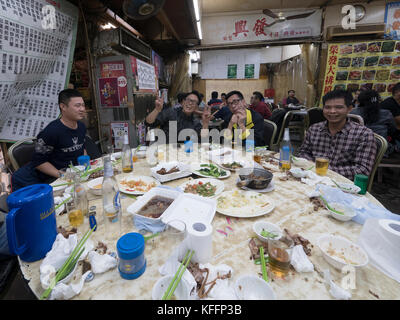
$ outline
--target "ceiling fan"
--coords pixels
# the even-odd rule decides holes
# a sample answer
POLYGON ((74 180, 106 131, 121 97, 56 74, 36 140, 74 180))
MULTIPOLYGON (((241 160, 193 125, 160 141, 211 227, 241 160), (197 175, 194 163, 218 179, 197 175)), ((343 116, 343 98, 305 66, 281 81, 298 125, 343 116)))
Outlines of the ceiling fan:
POLYGON ((310 12, 291 16, 285 17, 282 12, 279 12, 279 14, 275 14, 275 13, 268 9, 264 9, 263 12, 266 15, 274 19, 274 21, 271 25, 276 23, 283 22, 287 20, 291 20, 305 18, 313 14, 315 11, 310 12))
POLYGON ((166 0, 125 0, 123 3, 123 11, 126 15, 132 19, 137 20, 144 20, 149 18, 155 15, 160 11, 164 4, 166 0))

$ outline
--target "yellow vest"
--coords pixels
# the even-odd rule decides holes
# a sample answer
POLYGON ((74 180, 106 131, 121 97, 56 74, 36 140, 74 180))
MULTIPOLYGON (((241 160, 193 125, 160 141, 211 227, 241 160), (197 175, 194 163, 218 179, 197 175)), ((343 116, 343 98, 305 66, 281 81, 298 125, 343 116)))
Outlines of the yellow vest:
MULTIPOLYGON (((243 140, 247 138, 250 134, 249 128, 250 129, 254 127, 254 124, 252 120, 252 115, 249 109, 246 109, 246 128, 245 132, 242 133, 241 138, 243 140)), ((237 125, 236 122, 233 126, 233 129, 237 129, 237 125)))

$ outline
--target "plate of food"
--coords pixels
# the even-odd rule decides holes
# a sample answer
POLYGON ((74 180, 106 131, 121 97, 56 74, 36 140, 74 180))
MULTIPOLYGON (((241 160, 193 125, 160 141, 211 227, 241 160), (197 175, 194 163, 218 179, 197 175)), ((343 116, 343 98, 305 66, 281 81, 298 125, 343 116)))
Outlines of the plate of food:
POLYGON ((270 213, 275 207, 274 201, 264 194, 252 191, 232 190, 234 191, 227 191, 223 192, 218 196, 217 201, 217 206, 216 211, 224 215, 233 217, 244 218, 248 218, 260 216, 270 213))
POLYGON ((189 176, 192 174, 190 168, 190 166, 179 162, 174 161, 172 162, 167 162, 158 164, 156 167, 151 168, 152 176, 162 183, 165 182, 174 180, 189 176))
POLYGON ((139 176, 129 175, 124 177, 120 178, 118 182, 120 191, 127 194, 137 195, 141 195, 152 189, 152 188, 157 186, 161 184, 154 178, 147 176, 139 176))
POLYGON ((230 170, 225 170, 211 163, 195 163, 197 164, 192 164, 192 173, 193 173, 201 177, 210 178, 214 178, 221 179, 228 178, 231 174, 230 170))
POLYGON ((190 193, 198 195, 203 197, 210 198, 217 196, 224 191, 224 183, 219 180, 211 178, 202 178, 190 180, 180 185, 179 188, 185 193, 190 193))
POLYGON ((228 170, 234 172, 238 171, 239 170, 245 166, 245 164, 241 161, 230 161, 232 162, 227 161, 229 162, 219 164, 220 167, 226 170, 228 170))

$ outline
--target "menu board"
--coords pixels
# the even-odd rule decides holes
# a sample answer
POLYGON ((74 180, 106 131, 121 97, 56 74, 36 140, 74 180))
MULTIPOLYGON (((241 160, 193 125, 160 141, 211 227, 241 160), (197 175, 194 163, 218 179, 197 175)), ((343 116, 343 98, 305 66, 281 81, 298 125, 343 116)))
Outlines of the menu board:
POLYGON ((338 43, 330 44, 328 48, 327 63, 322 94, 322 96, 332 90, 340 88, 355 91, 362 88, 377 90, 383 99, 391 95, 391 91, 394 85, 400 81, 400 41, 372 41, 370 42, 344 43, 338 43))
POLYGON ((78 8, 65 0, 46 1, 42 0, 0 0, 0 140, 5 141, 14 141, 34 137, 51 121, 59 116, 58 93, 65 88, 70 75, 76 36, 78 17, 78 8))

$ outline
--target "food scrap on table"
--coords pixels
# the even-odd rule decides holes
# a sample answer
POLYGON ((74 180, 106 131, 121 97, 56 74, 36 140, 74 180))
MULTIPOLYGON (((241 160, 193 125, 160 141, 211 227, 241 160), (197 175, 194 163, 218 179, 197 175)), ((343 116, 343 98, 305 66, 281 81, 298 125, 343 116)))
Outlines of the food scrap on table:
POLYGON ((311 249, 313 246, 309 241, 298 234, 293 234, 286 228, 284 228, 284 230, 286 234, 289 239, 293 240, 295 246, 296 245, 302 245, 303 249, 307 256, 311 256, 311 249), (308 247, 309 245, 311 248, 308 247))

